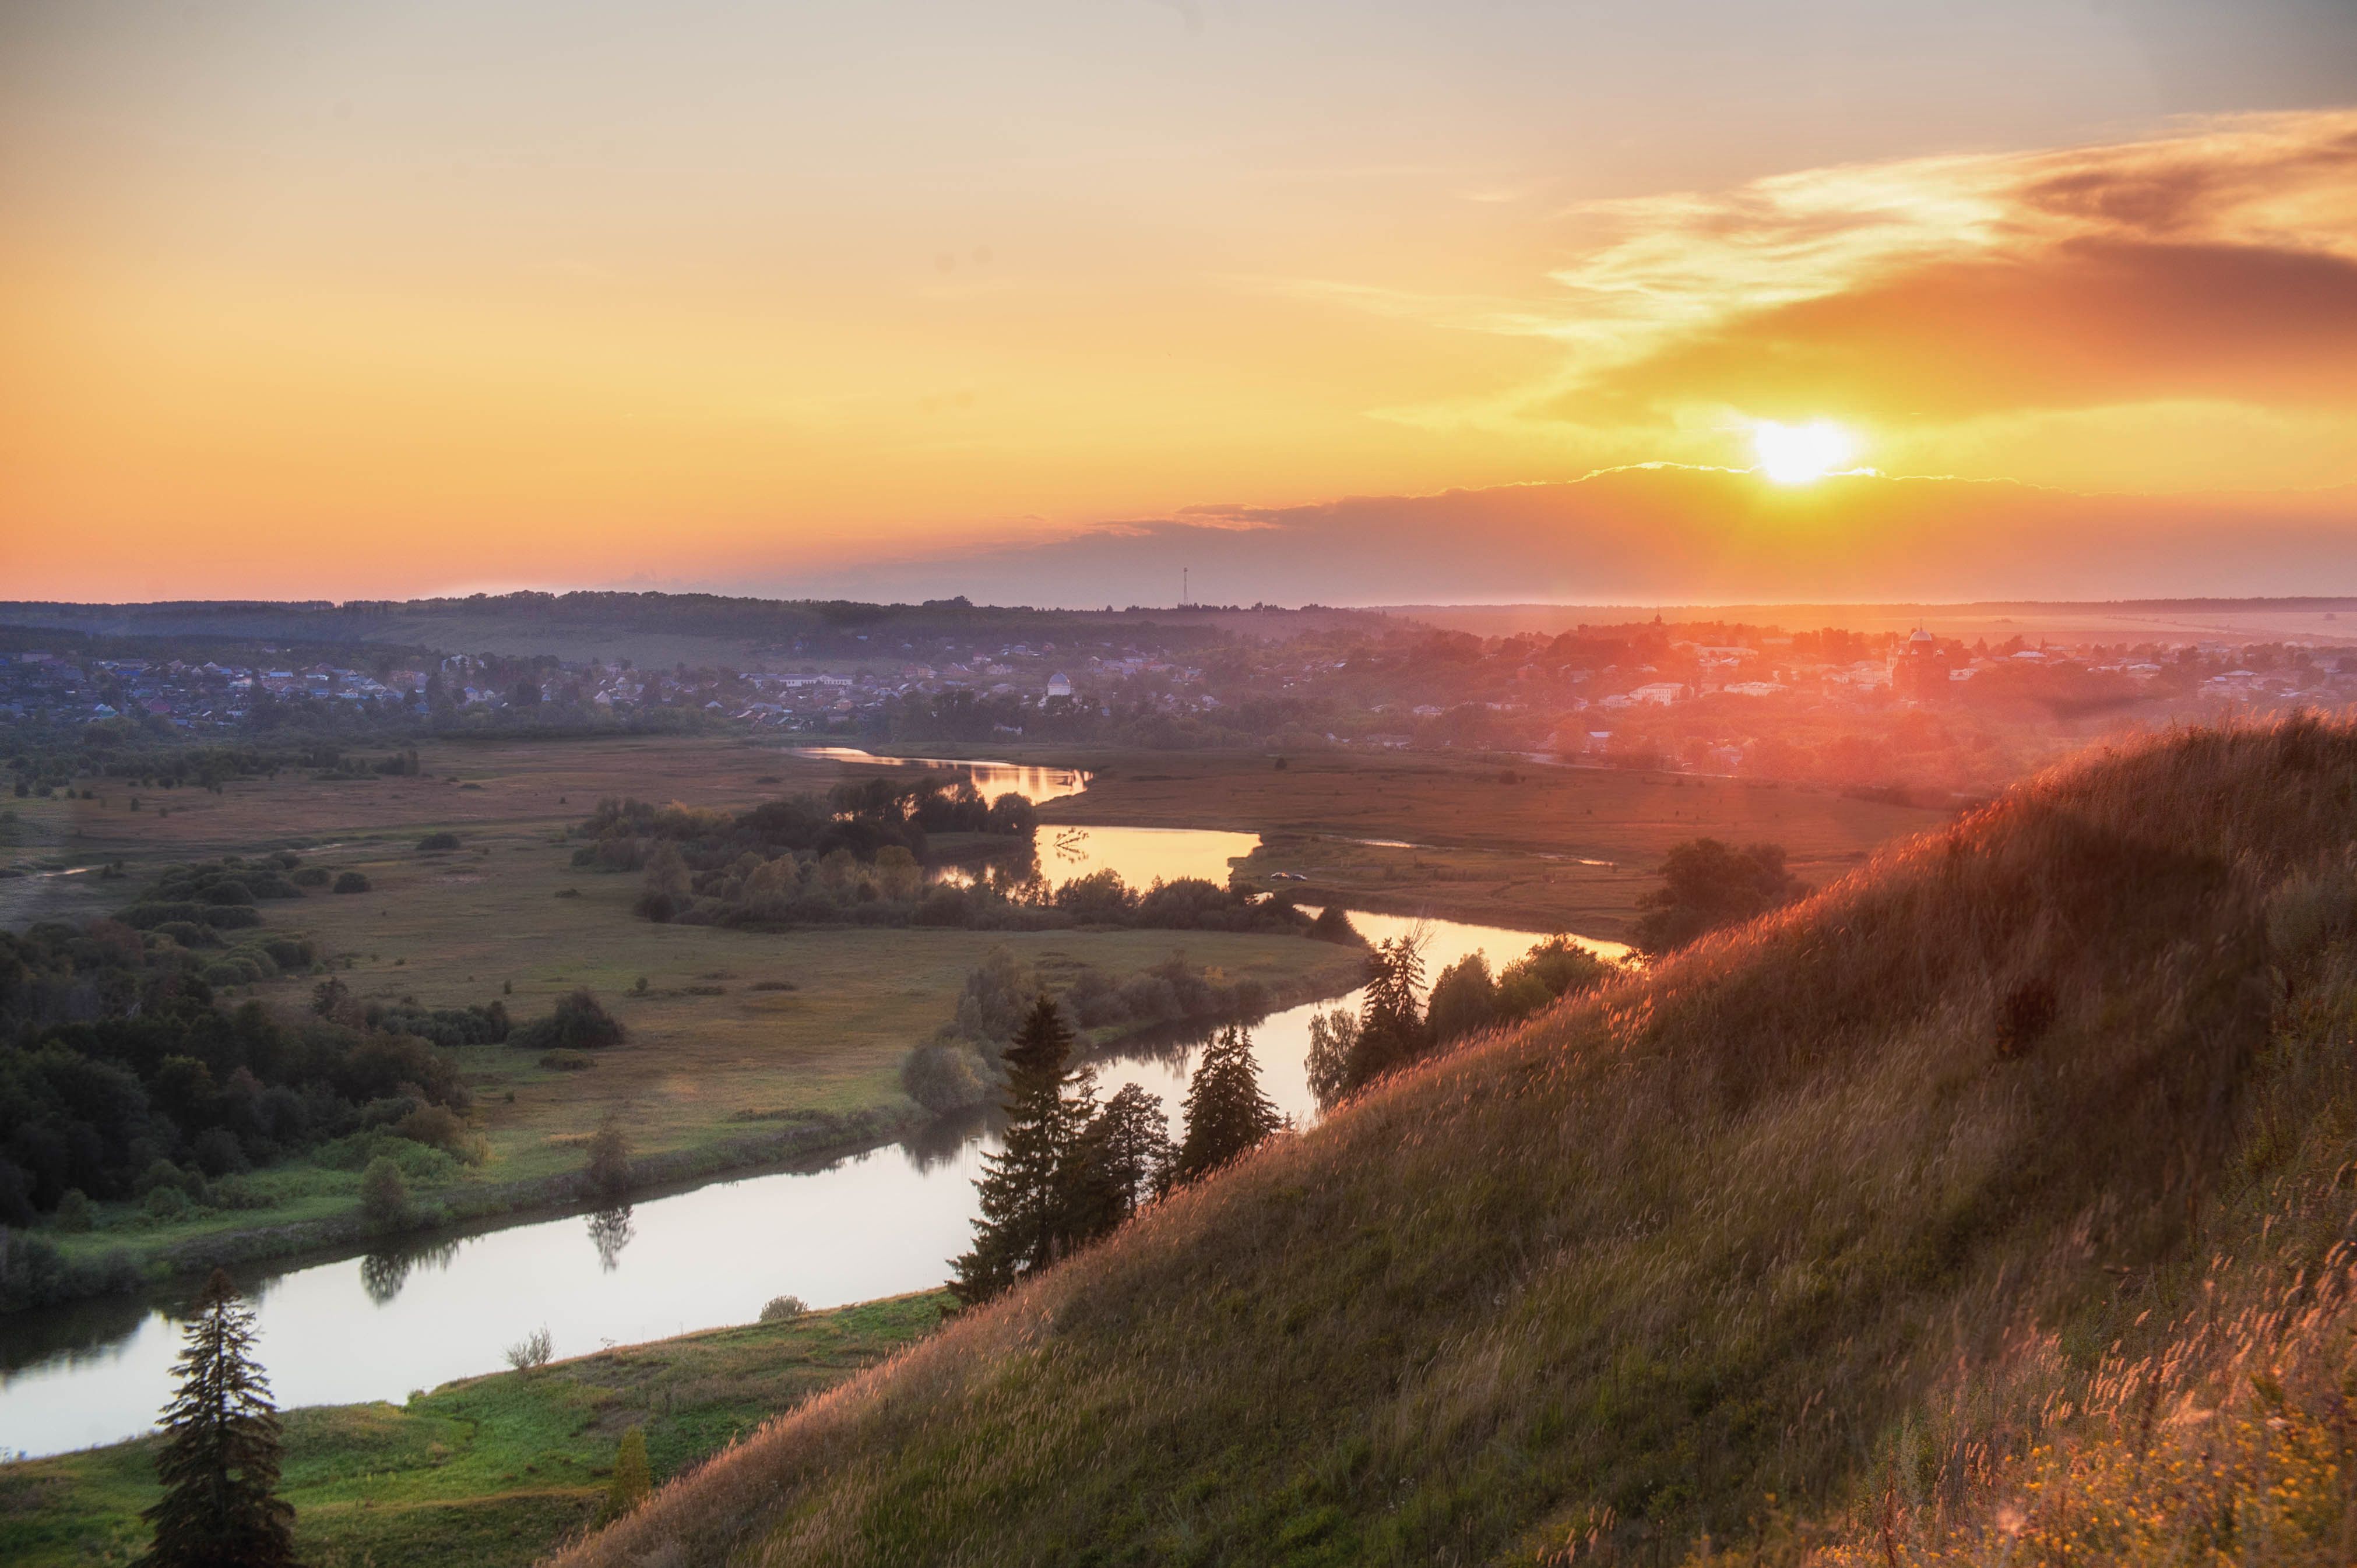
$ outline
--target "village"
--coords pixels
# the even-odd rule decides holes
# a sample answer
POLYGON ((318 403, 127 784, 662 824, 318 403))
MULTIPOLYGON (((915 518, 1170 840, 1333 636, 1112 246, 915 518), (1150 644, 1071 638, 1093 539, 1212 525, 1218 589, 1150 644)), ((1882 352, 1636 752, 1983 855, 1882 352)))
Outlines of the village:
POLYGON ((394 650, 366 644, 237 643, 135 653, 113 641, 14 630, 0 658, 0 723, 51 738, 95 724, 158 740, 317 736, 370 741, 423 736, 619 729, 708 732, 877 745, 1114 745, 1168 748, 1468 750, 1551 762, 1885 788, 1905 781, 1937 795, 1981 792, 2092 734, 2232 712, 2341 706, 2357 698, 2357 656, 2322 641, 2073 643, 1943 636, 1934 625, 1882 633, 1653 621, 1484 638, 1383 616, 1321 624, 1273 639, 1089 627, 1085 617, 1039 614, 1043 636, 1006 639, 879 633, 780 643, 725 665, 394 650))

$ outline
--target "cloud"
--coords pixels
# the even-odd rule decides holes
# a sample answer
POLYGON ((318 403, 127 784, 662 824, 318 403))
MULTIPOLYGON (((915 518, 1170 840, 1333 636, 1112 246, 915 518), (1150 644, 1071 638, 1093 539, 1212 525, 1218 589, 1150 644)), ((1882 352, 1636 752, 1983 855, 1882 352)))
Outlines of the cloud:
POLYGON ((1475 602, 1672 603, 2243 595, 2357 592, 2357 489, 2290 493, 2171 496, 2089 495, 2007 482, 1849 476, 1787 489, 1737 470, 1661 464, 1607 470, 1570 482, 1454 490, 1426 496, 1363 496, 1292 508, 1200 508, 1172 518, 1133 520, 1051 542, 763 582, 776 590, 911 599, 956 593, 1007 603, 1078 606, 1175 602, 1182 567, 1204 601, 1353 604, 1475 602))
POLYGON ((2031 154, 1942 157, 1783 175, 1717 195, 1651 198, 1581 209, 1611 237, 1555 274, 1570 304, 1544 330, 1573 349, 1566 375, 1541 404, 1552 417, 1586 423, 1636 419, 1685 403, 1716 403, 1772 416, 1845 410, 1895 420, 2201 397, 2276 403, 2350 403, 2357 392, 2344 370, 2357 346, 2357 111, 2239 117, 2159 140, 2031 154))

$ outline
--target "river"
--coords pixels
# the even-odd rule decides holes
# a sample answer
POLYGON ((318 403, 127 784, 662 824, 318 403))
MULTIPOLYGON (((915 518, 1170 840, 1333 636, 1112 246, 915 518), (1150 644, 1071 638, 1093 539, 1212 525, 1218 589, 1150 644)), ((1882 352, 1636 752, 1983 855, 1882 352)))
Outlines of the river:
MULTIPOLYGON (((821 1308, 938 1286, 970 1240, 981 1157, 997 1146, 986 1119, 936 1127, 913 1139, 817 1165, 720 1180, 608 1212, 528 1222, 423 1241, 400 1251, 296 1267, 242 1281, 257 1304, 259 1350, 281 1406, 403 1399, 412 1391, 502 1368, 504 1348, 545 1326, 558 1358, 755 1319, 766 1300, 788 1293, 821 1308)), ((148 1429, 169 1390, 179 1325, 163 1310, 115 1300, 0 1318, 0 1452, 39 1455, 116 1440, 148 1429)), ((1050 882, 1110 867, 1135 886, 1190 874, 1225 882, 1228 859, 1254 847, 1254 835, 1188 830, 1042 828, 1039 860, 1050 882)), ((1304 1126, 1317 1119, 1306 1069, 1310 1018, 1327 1007, 1356 1007, 1357 993, 1269 1015, 1251 1031, 1265 1092, 1304 1126)), ((1175 1133, 1195 1043, 1167 1036, 1096 1062, 1101 1093, 1134 1080, 1162 1098, 1175 1133)), ((1533 933, 1448 921, 1424 921, 1427 974, 1480 950, 1497 968, 1527 951, 1533 933)), ((967 764, 985 789, 1013 788, 1048 799, 1081 787, 1079 776, 967 764)), ((1356 912, 1351 918, 1372 940, 1403 933, 1411 921, 1356 912)))

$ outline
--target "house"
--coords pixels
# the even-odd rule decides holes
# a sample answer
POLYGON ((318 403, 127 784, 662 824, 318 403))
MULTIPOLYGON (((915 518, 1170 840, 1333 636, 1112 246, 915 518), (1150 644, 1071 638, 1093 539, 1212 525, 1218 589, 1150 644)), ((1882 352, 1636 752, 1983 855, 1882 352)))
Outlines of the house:
POLYGON ((1631 689, 1628 695, 1636 702, 1667 706, 1674 704, 1684 693, 1684 688, 1679 682, 1647 682, 1631 689))

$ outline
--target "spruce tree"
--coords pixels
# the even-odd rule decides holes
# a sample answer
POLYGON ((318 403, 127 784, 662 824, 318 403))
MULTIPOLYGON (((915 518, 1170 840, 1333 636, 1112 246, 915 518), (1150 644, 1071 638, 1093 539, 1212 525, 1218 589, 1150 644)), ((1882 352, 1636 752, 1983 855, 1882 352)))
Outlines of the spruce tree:
POLYGON ((1258 1145, 1283 1124, 1274 1103, 1262 1092, 1249 1036, 1231 1026, 1210 1044, 1194 1074, 1187 1099, 1184 1137, 1171 1168, 1175 1182, 1190 1182, 1226 1165, 1258 1145))
POLYGON ((263 1370, 252 1356, 254 1314, 237 1294, 225 1273, 215 1270, 199 1296, 176 1372, 179 1387, 162 1417, 167 1441, 156 1463, 165 1495, 143 1515, 154 1526, 154 1541, 138 1568, 279 1568, 295 1563, 291 1530, 294 1509, 274 1495, 280 1471, 280 1426, 263 1370))
POLYGON ((975 1304, 997 1294, 1026 1275, 1046 1266, 1073 1243, 1071 1159, 1092 1107, 1087 1094, 1079 1091, 1082 1077, 1069 1070, 1072 1036, 1053 999, 1043 992, 1037 998, 1005 1055, 1010 1076, 1006 1099, 1007 1126, 1001 1153, 985 1157, 985 1174, 977 1179, 981 1209, 973 1250, 956 1260, 950 1289, 963 1304, 975 1304))
POLYGON ((1368 976, 1358 1032, 1351 1049, 1344 1091, 1353 1090, 1415 1061, 1427 1050, 1431 1037, 1418 1001, 1423 980, 1422 933, 1412 933, 1381 942, 1369 959, 1368 976))
POLYGON ((1128 1083, 1098 1108, 1077 1139, 1071 1162, 1066 1200, 1074 1241, 1086 1241, 1110 1232, 1164 1187, 1174 1155, 1160 1099, 1135 1083, 1128 1083))

